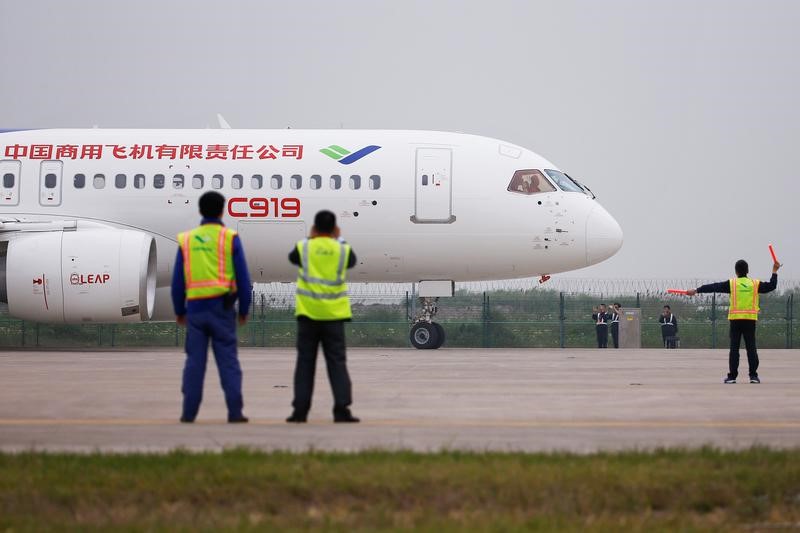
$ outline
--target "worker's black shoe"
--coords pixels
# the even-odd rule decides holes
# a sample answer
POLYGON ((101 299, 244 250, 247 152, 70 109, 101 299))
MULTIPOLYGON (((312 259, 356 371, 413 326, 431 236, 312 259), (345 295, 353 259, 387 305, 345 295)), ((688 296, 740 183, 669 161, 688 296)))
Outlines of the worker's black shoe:
POLYGON ((353 416, 349 409, 340 409, 342 410, 334 409, 334 423, 356 423, 361 422, 359 418, 353 416))
POLYGON ((193 423, 195 419, 191 419, 186 417, 181 416, 180 421, 182 423, 193 423))
POLYGON ((247 423, 249 422, 249 418, 248 418, 243 415, 240 415, 236 417, 229 417, 228 419, 228 423, 247 423))
POLYGON ((750 376, 750 383, 753 384, 759 384, 761 383, 759 378, 757 375, 754 375, 750 376))
POLYGON ((307 414, 302 414, 295 411, 296 412, 293 412, 291 416, 286 419, 287 424, 288 423, 306 423, 307 421, 307 414))
POLYGON ((735 384, 737 379, 729 376, 724 379, 724 383, 727 384, 735 384))

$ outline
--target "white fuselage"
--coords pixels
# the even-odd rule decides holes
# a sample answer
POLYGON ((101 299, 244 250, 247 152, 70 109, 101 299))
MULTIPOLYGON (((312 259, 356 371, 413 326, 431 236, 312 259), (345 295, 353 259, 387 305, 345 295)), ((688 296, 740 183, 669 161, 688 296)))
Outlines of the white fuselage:
POLYGON ((529 150, 490 138, 445 132, 368 130, 61 130, 0 132, 0 221, 80 220, 152 234, 157 244, 157 286, 168 286, 176 249, 175 234, 199 223, 197 200, 202 193, 216 187, 229 201, 224 223, 239 231, 254 282, 293 281, 297 273, 286 258, 296 241, 307 235, 316 212, 326 208, 336 213, 343 235, 357 255, 358 263, 349 273, 349 280, 369 282, 416 282, 422 280, 471 281, 535 276, 583 268, 613 255, 621 246, 622 234, 618 224, 589 193, 562 191, 522 194, 507 190, 516 170, 558 168, 529 150), (376 148, 347 165, 348 157, 369 145, 376 148), (1 178, 10 172, 19 172, 12 188, 1 178))

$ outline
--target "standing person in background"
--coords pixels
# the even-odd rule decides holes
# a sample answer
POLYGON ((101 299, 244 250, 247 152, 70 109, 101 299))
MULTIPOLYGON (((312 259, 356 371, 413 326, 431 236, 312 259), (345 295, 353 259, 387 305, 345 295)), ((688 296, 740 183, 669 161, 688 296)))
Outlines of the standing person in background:
POLYGON ((296 292, 297 342, 297 358, 294 376, 294 388, 293 413, 285 420, 290 423, 305 423, 311 406, 318 346, 322 344, 328 375, 334 398, 333 416, 334 422, 355 423, 360 420, 353 416, 349 408, 352 402, 352 386, 346 364, 346 352, 344 323, 352 317, 346 282, 346 270, 356 265, 356 258, 349 245, 340 238, 340 232, 334 213, 324 210, 316 214, 309 238, 299 241, 289 255, 289 261, 299 267, 296 292))
POLYGON ((594 307, 593 310, 592 318, 595 322, 598 348, 607 348, 608 338, 608 322, 611 318, 611 314, 607 313, 607 309, 605 304, 600 304, 599 307, 594 307))
POLYGON ((662 341, 665 348, 673 349, 676 348, 676 342, 675 338, 678 331, 678 322, 669 305, 665 305, 658 322, 661 324, 662 337, 662 341))
POLYGON ((187 327, 185 347, 187 357, 183 371, 182 390, 184 396, 181 423, 193 423, 196 417, 202 400, 209 339, 211 341, 228 411, 228 423, 245 423, 249 421, 243 414, 242 373, 237 354, 237 313, 233 305, 239 300, 238 325, 246 324, 251 298, 250 280, 242 245, 237 232, 226 228, 221 219, 225 205, 225 197, 216 191, 208 191, 199 198, 199 210, 202 217, 201 225, 177 236, 178 248, 173 274, 171 294, 177 323, 187 327))
POLYGON ((686 292, 690 296, 699 293, 731 293, 728 318, 730 326, 729 371, 723 382, 727 384, 735 384, 737 376, 740 357, 739 350, 742 337, 744 337, 748 361, 750 383, 757 384, 761 382, 757 372, 759 365, 759 359, 757 354, 755 330, 760 309, 759 302, 759 294, 771 292, 777 287, 777 272, 782 265, 775 260, 770 281, 765 283, 747 277, 749 266, 745 260, 738 260, 735 264, 736 278, 716 283, 708 284, 686 292))
POLYGON ((611 322, 610 327, 613 344, 614 348, 619 348, 619 326, 620 318, 622 311, 621 304, 617 302, 613 304, 611 315, 611 322))

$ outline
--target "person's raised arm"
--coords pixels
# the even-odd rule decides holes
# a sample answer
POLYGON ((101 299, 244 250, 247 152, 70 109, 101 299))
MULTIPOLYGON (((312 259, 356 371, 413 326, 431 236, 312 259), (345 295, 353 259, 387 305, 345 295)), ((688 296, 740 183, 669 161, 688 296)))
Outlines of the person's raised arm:
POLYGON ((773 265, 772 271, 772 275, 769 281, 760 283, 758 293, 767 293, 772 291, 777 288, 777 274, 778 270, 783 266, 776 261, 773 265))

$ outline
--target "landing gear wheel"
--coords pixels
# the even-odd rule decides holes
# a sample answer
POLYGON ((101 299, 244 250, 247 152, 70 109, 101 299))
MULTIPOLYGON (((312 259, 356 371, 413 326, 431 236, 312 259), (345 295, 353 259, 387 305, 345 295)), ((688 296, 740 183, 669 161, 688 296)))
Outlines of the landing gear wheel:
POLYGON ((427 322, 418 322, 412 326, 410 333, 410 340, 413 346, 418 349, 433 349, 438 348, 441 344, 439 340, 441 336, 439 327, 436 324, 427 322))
POLYGON ((433 322, 432 325, 437 329, 439 337, 437 344, 431 349, 437 349, 441 347, 444 343, 446 337, 444 328, 438 323, 433 322))

